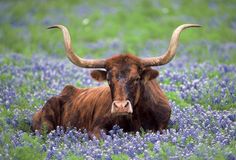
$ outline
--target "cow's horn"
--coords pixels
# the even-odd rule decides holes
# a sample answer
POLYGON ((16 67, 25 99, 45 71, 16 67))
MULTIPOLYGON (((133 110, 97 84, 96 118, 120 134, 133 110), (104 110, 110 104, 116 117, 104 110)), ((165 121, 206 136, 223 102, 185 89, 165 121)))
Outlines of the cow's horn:
POLYGON ((68 30, 65 26, 61 25, 54 25, 47 28, 49 29, 53 28, 57 28, 61 29, 62 33, 63 33, 65 49, 66 53, 67 56, 72 63, 80 67, 87 68, 104 68, 105 66, 105 60, 101 59, 97 60, 89 59, 85 59, 81 58, 75 54, 72 48, 70 35, 68 30))
POLYGON ((178 44, 179 38, 181 31, 182 31, 187 28, 194 27, 201 27, 201 25, 195 24, 185 24, 178 26, 174 31, 172 35, 168 49, 166 52, 166 53, 159 57, 143 58, 142 60, 142 64, 143 62, 144 66, 158 66, 163 65, 168 63, 172 60, 176 53, 176 51, 178 44))

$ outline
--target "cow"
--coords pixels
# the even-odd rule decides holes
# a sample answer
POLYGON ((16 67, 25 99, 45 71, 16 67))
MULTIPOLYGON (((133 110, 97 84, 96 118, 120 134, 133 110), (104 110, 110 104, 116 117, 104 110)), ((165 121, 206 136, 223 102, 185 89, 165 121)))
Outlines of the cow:
POLYGON ((32 124, 33 131, 37 130, 41 131, 46 127, 48 132, 55 129, 58 126, 62 126, 65 128, 69 128, 86 129, 90 134, 99 138, 101 129, 107 133, 115 125, 119 126, 126 132, 134 132, 142 130, 147 131, 161 131, 167 128, 171 113, 171 108, 167 98, 155 78, 160 74, 157 70, 150 68, 153 66, 160 66, 169 63, 173 58, 175 56, 180 34, 184 29, 192 27, 201 27, 197 24, 184 24, 177 27, 174 31, 172 35, 168 49, 164 54, 158 57, 140 58, 131 54, 120 54, 107 59, 85 59, 80 57, 74 53, 71 43, 70 33, 66 27, 62 25, 56 25, 49 27, 49 29, 58 28, 62 31, 63 35, 66 54, 69 60, 78 67, 87 68, 99 68, 91 72, 91 77, 99 82, 106 81, 108 85, 101 86, 90 88, 80 88, 70 85, 65 86, 61 93, 59 95, 51 97, 41 109, 33 115, 32 124))

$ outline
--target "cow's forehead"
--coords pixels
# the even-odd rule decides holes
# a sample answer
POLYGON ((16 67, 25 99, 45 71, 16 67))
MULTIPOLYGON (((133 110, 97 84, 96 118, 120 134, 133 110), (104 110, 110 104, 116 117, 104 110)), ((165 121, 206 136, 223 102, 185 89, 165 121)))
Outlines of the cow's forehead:
POLYGON ((122 73, 123 72, 134 73, 138 71, 139 70, 139 66, 135 64, 124 64, 118 65, 120 64, 116 65, 118 64, 112 66, 110 71, 113 72, 121 72, 122 73))
POLYGON ((121 66, 114 65, 110 71, 111 75, 118 77, 124 77, 128 78, 133 76, 137 76, 135 75, 139 74, 140 71, 139 66, 138 66, 135 64, 126 64, 124 65, 119 65, 121 66))
POLYGON ((136 70, 142 67, 141 60, 137 57, 136 56, 127 54, 128 55, 123 55, 115 56, 111 58, 106 60, 106 69, 109 70, 118 71, 116 70, 120 71, 119 70, 121 71, 129 69, 134 70, 136 70))

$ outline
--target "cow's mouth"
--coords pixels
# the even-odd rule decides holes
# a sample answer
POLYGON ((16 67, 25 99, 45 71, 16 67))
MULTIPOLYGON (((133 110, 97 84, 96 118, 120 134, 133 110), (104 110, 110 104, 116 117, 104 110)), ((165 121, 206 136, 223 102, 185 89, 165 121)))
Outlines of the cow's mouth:
POLYGON ((132 116, 132 113, 128 112, 115 112, 117 113, 112 113, 112 116, 115 117, 121 117, 125 116, 130 117, 132 116))

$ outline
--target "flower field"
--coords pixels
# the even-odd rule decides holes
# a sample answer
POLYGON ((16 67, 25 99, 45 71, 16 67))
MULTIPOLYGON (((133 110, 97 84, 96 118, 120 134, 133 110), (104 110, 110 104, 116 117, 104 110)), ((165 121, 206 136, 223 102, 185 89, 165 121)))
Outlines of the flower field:
POLYGON ((152 5, 142 1, 128 1, 100 3, 92 1, 84 2, 71 1, 68 5, 64 1, 50 2, 45 6, 46 1, 24 1, 29 5, 25 6, 17 1, 0 2, 0 130, 0 159, 57 159, 61 160, 70 159, 168 159, 176 160, 181 159, 223 159, 232 160, 236 159, 236 31, 236 20, 233 13, 236 8, 236 3, 232 1, 223 2, 203 1, 201 5, 179 0, 172 3, 165 3, 161 1, 149 1, 152 5), (200 29, 190 29, 182 34, 176 56, 172 62, 164 66, 155 68, 161 73, 157 80, 167 96, 172 108, 172 113, 168 128, 163 134, 156 132, 148 132, 126 133, 118 126, 114 126, 108 135, 102 132, 102 139, 89 139, 85 130, 79 130, 74 129, 65 131, 60 127, 48 134, 31 131, 32 116, 51 96, 59 94, 66 84, 72 84, 78 87, 89 87, 107 84, 95 82, 90 76, 91 70, 79 68, 70 63, 64 54, 61 34, 57 30, 50 31, 43 29, 47 26, 58 23, 68 26, 71 31, 73 46, 80 56, 96 58, 101 57, 106 58, 120 52, 130 52, 142 57, 159 56, 167 49, 169 39, 172 31, 178 24, 189 23, 201 23, 204 27, 200 29), (198 14, 197 9, 202 9, 205 16, 198 14), (126 11, 134 11, 129 15, 126 11), (191 10, 187 7, 196 7, 191 10), (158 19, 153 18, 156 14, 158 19), (141 23, 138 27, 136 23, 141 23), (3 13, 9 10, 7 14, 3 13))

